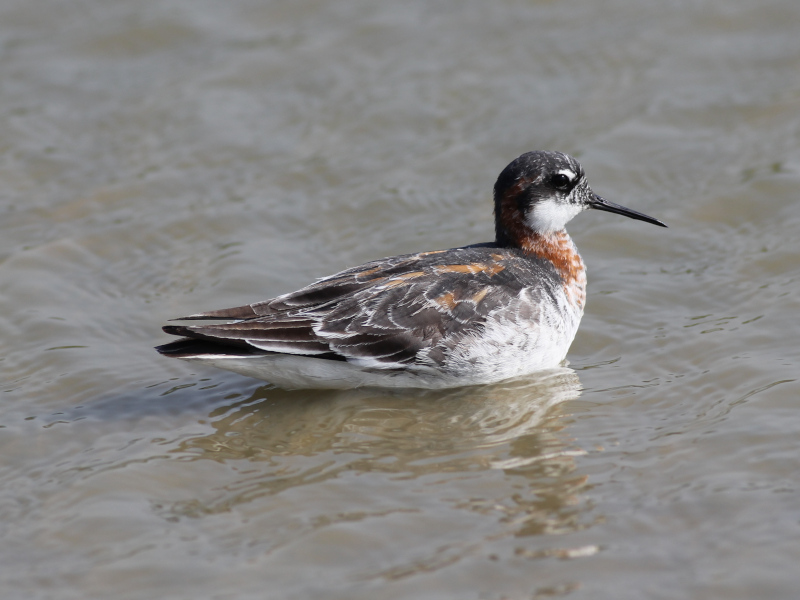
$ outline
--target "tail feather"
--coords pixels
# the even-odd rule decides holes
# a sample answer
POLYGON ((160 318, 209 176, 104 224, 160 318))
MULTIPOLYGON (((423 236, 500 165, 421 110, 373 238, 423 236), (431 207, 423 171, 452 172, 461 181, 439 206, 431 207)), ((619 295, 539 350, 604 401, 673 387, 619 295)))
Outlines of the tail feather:
POLYGON ((263 351, 250 346, 242 345, 222 344, 218 342, 200 339, 183 339, 158 346, 155 348, 160 354, 174 358, 197 358, 207 355, 224 355, 232 357, 244 357, 270 354, 269 352, 263 351))
POLYGON ((195 320, 236 319, 247 319, 262 316, 255 312, 251 305, 246 305, 238 307, 209 311, 173 319, 171 321, 195 320))

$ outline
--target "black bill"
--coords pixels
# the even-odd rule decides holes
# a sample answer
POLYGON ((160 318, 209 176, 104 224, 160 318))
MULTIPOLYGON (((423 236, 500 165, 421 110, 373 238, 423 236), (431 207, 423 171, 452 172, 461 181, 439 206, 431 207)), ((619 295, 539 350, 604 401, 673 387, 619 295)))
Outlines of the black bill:
POLYGON ((594 198, 589 205, 591 208, 618 214, 623 215, 636 220, 640 220, 649 223, 663 227, 667 227, 667 225, 659 220, 617 204, 610 202, 595 194, 594 198))

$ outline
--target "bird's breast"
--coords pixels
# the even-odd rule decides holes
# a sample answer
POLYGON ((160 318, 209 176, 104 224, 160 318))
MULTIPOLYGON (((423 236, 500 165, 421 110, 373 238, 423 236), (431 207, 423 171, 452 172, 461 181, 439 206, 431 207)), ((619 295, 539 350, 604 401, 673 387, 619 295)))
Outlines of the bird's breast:
POLYGON ((586 287, 586 275, 585 266, 579 254, 575 245, 565 230, 547 234, 533 234, 523 243, 523 250, 548 262, 552 265, 560 277, 567 300, 572 307, 582 313, 585 301, 586 287))

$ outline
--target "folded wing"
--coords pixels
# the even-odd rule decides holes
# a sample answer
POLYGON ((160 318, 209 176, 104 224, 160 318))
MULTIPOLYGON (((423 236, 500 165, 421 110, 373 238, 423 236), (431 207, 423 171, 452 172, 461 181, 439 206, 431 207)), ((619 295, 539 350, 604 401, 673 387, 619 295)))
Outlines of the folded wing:
POLYGON ((463 248, 452 250, 395 257, 372 262, 331 276, 292 293, 251 305, 192 315, 186 319, 234 319, 231 323, 196 325, 171 325, 164 328, 166 332, 212 343, 259 351, 294 354, 344 360, 376 368, 390 368, 422 360, 433 365, 445 359, 443 349, 455 344, 466 335, 479 332, 489 318, 501 312, 518 312, 524 308, 520 293, 525 284, 516 267, 518 258, 496 249, 463 248))

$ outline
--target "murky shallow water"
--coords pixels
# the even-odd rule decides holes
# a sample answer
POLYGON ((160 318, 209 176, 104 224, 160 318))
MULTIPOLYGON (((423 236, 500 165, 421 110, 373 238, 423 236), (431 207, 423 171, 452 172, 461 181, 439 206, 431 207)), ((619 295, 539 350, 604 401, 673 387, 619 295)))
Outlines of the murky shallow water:
POLYGON ((798 319, 800 212, 800 6, 795 1, 406 3, 325 2, 58 2, 18 0, 0 6, 0 331, 3 401, 0 405, 0 584, 4 598, 655 598, 794 598, 800 582, 798 319), (173 315, 263 299, 369 258, 488 240, 491 234, 490 190, 498 171, 521 151, 556 148, 580 157, 598 194, 668 221, 667 231, 604 214, 581 214, 569 228, 589 267, 588 311, 569 357, 570 368, 500 385, 440 392, 283 392, 249 379, 165 359, 151 349, 165 340, 158 327, 173 315))

